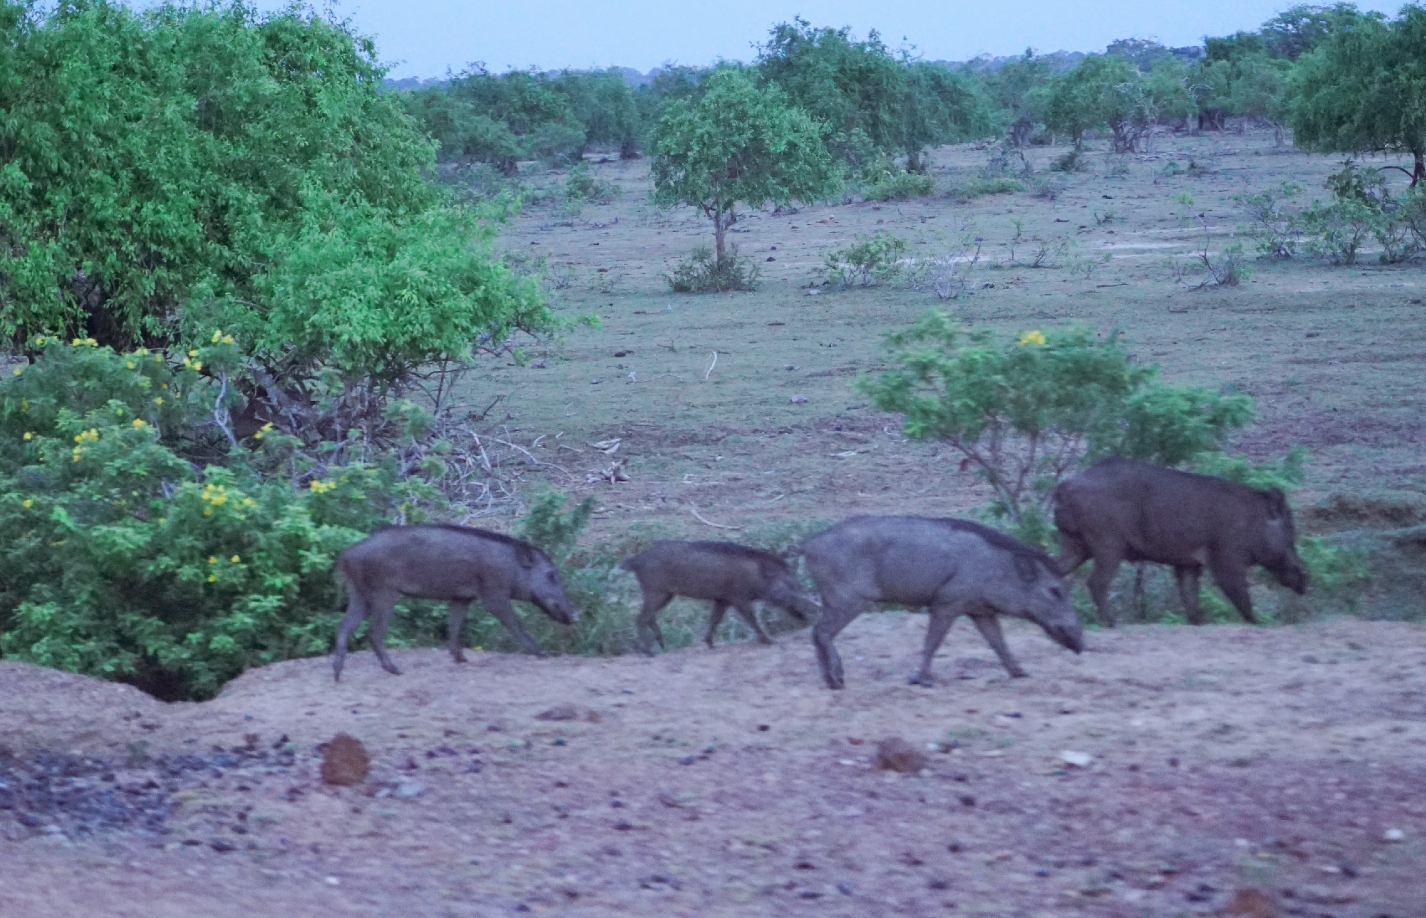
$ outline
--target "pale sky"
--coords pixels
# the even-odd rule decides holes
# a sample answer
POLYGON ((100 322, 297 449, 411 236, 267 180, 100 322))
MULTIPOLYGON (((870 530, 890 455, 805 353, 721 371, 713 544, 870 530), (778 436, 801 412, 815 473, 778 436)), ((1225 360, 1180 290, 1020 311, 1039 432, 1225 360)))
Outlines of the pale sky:
MULTIPOLYGON (((748 61, 755 55, 752 43, 764 41, 771 26, 799 14, 816 26, 851 26, 859 38, 874 27, 893 48, 908 40, 926 59, 965 60, 983 52, 996 56, 1020 53, 1028 46, 1041 51, 1098 51, 1115 38, 1151 37, 1171 46, 1200 44, 1204 35, 1222 35, 1253 28, 1293 3, 1280 0, 996 0, 989 2, 937 2, 933 0, 799 0, 719 0, 713 3, 670 0, 509 0, 502 2, 463 2, 459 0, 348 0, 334 6, 337 13, 350 18, 361 32, 373 36, 392 77, 438 77, 481 60, 493 71, 534 66, 544 69, 626 66, 645 71, 668 61, 701 66, 722 58, 748 61)), ((1358 7, 1395 15, 1401 3, 1359 0, 1358 7)), ((281 8, 286 0, 256 0, 260 9, 281 8)))

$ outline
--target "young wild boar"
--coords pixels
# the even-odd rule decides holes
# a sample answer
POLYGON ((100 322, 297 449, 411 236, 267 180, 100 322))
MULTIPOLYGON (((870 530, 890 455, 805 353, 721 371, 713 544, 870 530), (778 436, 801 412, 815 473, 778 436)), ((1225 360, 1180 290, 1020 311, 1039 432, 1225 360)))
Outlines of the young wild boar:
POLYGON ((1206 565, 1221 590, 1247 622, 1254 622, 1246 570, 1256 563, 1274 574, 1281 584, 1302 595, 1309 581, 1308 570, 1296 551, 1293 517, 1284 495, 1279 489, 1261 490, 1211 476, 1183 472, 1123 459, 1102 460, 1056 487, 1054 517, 1062 548, 1056 566, 1066 576, 1092 557, 1095 565, 1087 583, 1102 623, 1112 627, 1115 622, 1107 603, 1108 591, 1121 562, 1149 561, 1173 566, 1189 623, 1203 623, 1198 601, 1200 572, 1206 565))
POLYGON ((919 672, 909 680, 914 684, 932 685, 931 665, 935 653, 957 616, 968 615, 1013 677, 1027 675, 1006 647, 997 616, 1003 614, 1025 618, 1040 625, 1053 640, 1079 654, 1083 648, 1081 628, 1067 591, 1049 556, 997 531, 969 521, 912 517, 861 517, 849 519, 804 542, 803 555, 822 598, 823 612, 812 632, 823 678, 831 689, 843 687, 843 666, 832 639, 875 601, 929 608, 930 618, 919 672))
POLYGON ((399 596, 449 601, 449 648, 455 662, 465 662, 459 635, 470 602, 478 599, 532 654, 545 655, 527 631, 511 605, 512 600, 532 602, 560 624, 573 625, 579 616, 565 592, 558 570, 545 552, 526 542, 486 530, 450 525, 432 524, 384 527, 342 553, 337 564, 339 578, 345 582, 350 595, 347 611, 338 627, 334 665, 335 678, 339 680, 351 634, 363 620, 370 618, 370 641, 382 667, 392 674, 401 673, 386 653, 383 640, 393 608, 399 596))
POLYGON ((752 603, 759 599, 785 609, 805 622, 817 617, 817 606, 801 589, 786 562, 768 551, 725 542, 660 541, 641 553, 624 560, 619 567, 634 573, 641 587, 644 604, 636 621, 640 650, 652 654, 651 634, 663 648, 664 642, 656 616, 676 595, 712 601, 712 611, 705 639, 710 648, 728 606, 732 605, 765 645, 772 642, 753 612, 752 603))

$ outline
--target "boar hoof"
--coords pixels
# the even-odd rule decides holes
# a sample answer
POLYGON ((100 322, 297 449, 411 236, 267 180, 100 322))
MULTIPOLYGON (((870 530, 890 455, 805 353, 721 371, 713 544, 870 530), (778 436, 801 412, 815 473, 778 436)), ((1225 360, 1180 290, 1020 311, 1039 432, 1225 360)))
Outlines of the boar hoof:
POLYGON ((1009 675, 1013 678, 1028 678, 1028 673, 1022 669, 1017 668, 1009 671, 1009 675))
POLYGON ((384 667, 389 674, 396 675, 401 675, 402 673, 400 668, 393 664, 389 666, 384 667))
POLYGON ((919 685, 930 688, 935 685, 933 677, 928 674, 922 673, 918 673, 908 679, 908 684, 913 685, 919 685))
POLYGON ((466 658, 462 652, 457 652, 452 655, 454 663, 466 663, 466 658))

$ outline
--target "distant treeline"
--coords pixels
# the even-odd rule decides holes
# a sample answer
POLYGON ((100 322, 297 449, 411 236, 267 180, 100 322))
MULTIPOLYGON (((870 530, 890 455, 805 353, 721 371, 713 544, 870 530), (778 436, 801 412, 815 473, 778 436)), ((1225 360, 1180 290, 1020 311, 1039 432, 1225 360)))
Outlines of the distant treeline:
MULTIPOLYGON (((1150 39, 1115 40, 1100 54, 1053 53, 955 63, 923 61, 906 49, 891 49, 874 31, 859 41, 848 28, 818 28, 799 18, 773 27, 751 65, 721 62, 711 67, 667 66, 645 76, 629 69, 490 72, 480 65, 449 79, 400 92, 409 110, 439 143, 442 161, 482 162, 512 174, 519 160, 538 159, 552 164, 574 161, 593 148, 638 157, 665 109, 673 100, 699 96, 710 72, 725 68, 747 68, 762 83, 775 85, 822 124, 825 142, 853 176, 890 169, 924 172, 926 149, 942 144, 1000 137, 1015 145, 1056 142, 1080 144, 1087 134, 1108 137, 1115 152, 1134 152, 1161 126, 1219 131, 1236 119, 1271 125, 1283 136, 1287 125, 1312 120, 1290 90, 1297 63, 1325 44, 1347 45, 1356 34, 1366 43, 1393 30, 1383 15, 1339 4, 1295 6, 1271 18, 1257 30, 1206 38, 1203 47, 1170 48, 1150 39)), ((1395 32, 1404 33, 1420 7, 1407 6, 1395 32)))

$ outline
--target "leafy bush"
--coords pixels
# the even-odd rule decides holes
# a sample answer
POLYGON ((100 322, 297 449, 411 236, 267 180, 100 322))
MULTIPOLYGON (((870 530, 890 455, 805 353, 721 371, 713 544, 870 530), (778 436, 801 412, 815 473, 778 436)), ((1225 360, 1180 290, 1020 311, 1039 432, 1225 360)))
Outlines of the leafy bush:
POLYGON ((1020 536, 1035 544, 1048 541, 1048 504, 1054 485, 1082 462, 1106 455, 1120 455, 1175 466, 1222 447, 1228 435, 1252 417, 1251 399, 1200 388, 1170 386, 1156 381, 1157 369, 1135 364, 1115 336, 1099 342, 1083 328, 1046 334, 1034 329, 1007 343, 984 331, 964 336, 956 320, 935 309, 911 328, 886 337, 894 367, 876 378, 862 376, 856 384, 882 410, 904 414, 906 435, 914 439, 934 437, 948 442, 992 489, 991 515, 1008 520, 1020 536))
POLYGON ((116 353, 87 338, 69 346, 47 341, 37 361, 0 384, 0 522, 8 536, 0 546, 0 651, 8 657, 128 682, 167 699, 208 697, 246 667, 327 650, 338 611, 332 566, 337 553, 389 517, 417 518, 439 499, 420 476, 402 478, 393 462, 317 466, 301 461, 292 439, 269 426, 253 434, 245 447, 232 447, 223 431, 225 389, 203 374, 237 359, 232 338, 215 332, 211 345, 191 351, 181 362, 156 352, 116 353))
POLYGON ((903 201, 931 195, 935 190, 935 181, 931 176, 903 171, 884 171, 862 191, 864 199, 884 202, 891 201, 903 201))
POLYGON ((561 195, 566 208, 576 209, 585 204, 609 204, 619 197, 621 190, 618 185, 594 176, 587 164, 581 163, 573 168, 564 184, 561 195))
POLYGON ((1285 180, 1276 188, 1252 194, 1242 192, 1233 199, 1247 210, 1252 221, 1247 232, 1256 243, 1259 255, 1268 258, 1292 258, 1296 253, 1302 237, 1302 228, 1295 215, 1287 212, 1286 207, 1304 189, 1297 183, 1285 180))
POLYGON ((706 246, 700 246, 686 259, 678 264, 672 274, 664 276, 673 293, 708 293, 732 291, 750 291, 756 288, 760 275, 760 268, 753 260, 739 256, 736 246, 729 245, 722 259, 718 259, 706 246))
POLYGON ((1315 202, 1299 214, 1299 223, 1306 237, 1306 248, 1313 255, 1339 265, 1356 265, 1359 251, 1370 237, 1377 222, 1377 216, 1365 203, 1355 200, 1340 200, 1327 204, 1315 202))
POLYGON ((1005 175, 994 177, 975 177, 964 183, 951 183, 946 190, 947 196, 959 202, 967 202, 978 197, 995 194, 1010 194, 1025 190, 1024 183, 1012 176, 1005 175))
POLYGON ((837 250, 827 255, 824 261, 827 282, 844 290, 853 285, 870 286, 893 279, 903 269, 902 260, 907 248, 906 240, 894 235, 878 232, 851 245, 837 250))
POLYGON ((1051 171, 1066 173, 1083 172, 1089 168, 1088 157, 1079 146, 1075 146, 1065 153, 1053 160, 1049 167, 1051 171))

